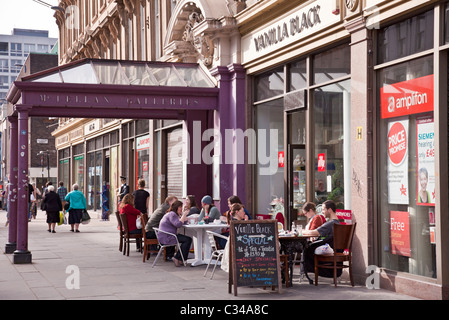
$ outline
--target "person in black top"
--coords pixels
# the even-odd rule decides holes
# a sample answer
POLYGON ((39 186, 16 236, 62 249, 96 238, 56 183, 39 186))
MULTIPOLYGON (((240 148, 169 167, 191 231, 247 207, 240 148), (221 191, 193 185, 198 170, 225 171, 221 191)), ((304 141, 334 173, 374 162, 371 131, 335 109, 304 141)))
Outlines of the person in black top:
POLYGON ((129 185, 127 185, 126 181, 126 177, 122 176, 120 176, 122 185, 121 186, 118 190, 118 196, 117 194, 118 200, 118 202, 121 202, 124 196, 129 193, 129 185))
POLYGON ((62 203, 58 194, 54 190, 54 186, 49 185, 47 189, 47 193, 43 201, 45 205, 45 208, 47 215, 48 232, 55 233, 55 225, 59 222, 60 216, 59 212, 62 211, 62 203))
POLYGON ((148 214, 148 208, 150 196, 149 192, 148 192, 144 189, 145 187, 145 180, 141 178, 138 182, 138 187, 140 188, 133 192, 134 200, 134 207, 144 214, 148 214))

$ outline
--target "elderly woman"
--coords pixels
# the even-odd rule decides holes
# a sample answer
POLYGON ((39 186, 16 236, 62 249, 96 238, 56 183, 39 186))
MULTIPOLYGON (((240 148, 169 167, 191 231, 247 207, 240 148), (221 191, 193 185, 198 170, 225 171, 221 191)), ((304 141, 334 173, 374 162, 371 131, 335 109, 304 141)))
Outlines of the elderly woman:
MULTIPOLYGON (((174 201, 171 206, 167 213, 165 214, 160 222, 160 230, 175 234, 177 233, 177 229, 186 223, 188 211, 183 212, 182 208, 183 204, 181 201, 174 201)), ((182 263, 183 258, 186 260, 192 243, 192 238, 188 236, 181 234, 177 234, 176 236, 181 248, 172 259, 176 267, 179 267, 182 263), (181 253, 183 257, 181 257, 181 253)), ((158 234, 158 239, 161 244, 176 244, 176 239, 172 236, 162 232, 158 234)))
POLYGON ((54 186, 50 185, 47 189, 47 194, 43 200, 45 209, 46 209, 47 219, 46 221, 48 225, 48 232, 55 233, 55 225, 59 222, 60 218, 59 212, 62 211, 62 203, 59 196, 55 191, 54 186))
POLYGON ((83 211, 87 209, 86 200, 82 192, 78 190, 79 188, 78 184, 74 184, 72 187, 73 191, 67 194, 65 201, 70 203, 68 210, 69 212, 69 217, 68 221, 71 226, 71 232, 79 232, 79 226, 81 222, 82 218, 83 211))

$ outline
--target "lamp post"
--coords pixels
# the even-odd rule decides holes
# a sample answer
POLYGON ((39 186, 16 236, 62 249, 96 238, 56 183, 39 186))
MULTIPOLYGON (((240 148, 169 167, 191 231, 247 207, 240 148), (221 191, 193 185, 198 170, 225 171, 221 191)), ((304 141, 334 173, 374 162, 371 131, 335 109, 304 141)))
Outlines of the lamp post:
POLYGON ((42 177, 43 179, 44 163, 43 159, 44 155, 45 155, 47 159, 47 180, 48 178, 47 182, 50 181, 50 153, 53 153, 57 151, 53 150, 47 150, 45 151, 41 151, 36 155, 40 155, 41 157, 42 175, 42 177))

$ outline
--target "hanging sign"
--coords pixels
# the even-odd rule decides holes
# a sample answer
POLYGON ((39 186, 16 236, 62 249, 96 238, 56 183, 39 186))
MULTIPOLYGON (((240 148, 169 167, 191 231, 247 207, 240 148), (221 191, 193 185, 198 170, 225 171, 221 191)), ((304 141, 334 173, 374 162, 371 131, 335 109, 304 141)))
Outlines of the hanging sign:
POLYGON ((385 86, 381 88, 380 96, 381 102, 381 117, 383 119, 433 111, 434 107, 434 76, 431 75, 385 86))
POLYGON ((321 153, 319 154, 318 155, 317 171, 319 172, 325 172, 326 170, 326 164, 325 157, 325 153, 321 153))
POLYGON ((388 123, 387 149, 388 155, 388 164, 387 168, 388 178, 388 204, 409 204, 408 169, 408 142, 409 120, 404 120, 402 121, 392 121, 388 123))
POLYGON ((434 206, 436 197, 435 190, 435 149, 434 138, 435 134, 433 117, 422 118, 417 119, 416 129, 417 153, 418 156, 417 161, 417 175, 418 179, 417 190, 417 205, 421 205, 434 206))
POLYGON ((390 237, 391 253, 397 255, 409 257, 411 256, 410 243, 409 217, 409 212, 394 211, 390 211, 390 237))

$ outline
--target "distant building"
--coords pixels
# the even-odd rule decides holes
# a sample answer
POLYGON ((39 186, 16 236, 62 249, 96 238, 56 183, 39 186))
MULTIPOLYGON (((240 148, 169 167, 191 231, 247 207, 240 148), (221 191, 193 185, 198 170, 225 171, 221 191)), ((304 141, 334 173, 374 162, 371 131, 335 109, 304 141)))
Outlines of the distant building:
MULTIPOLYGON (((7 156, 9 149, 9 126, 6 118, 7 112, 6 96, 12 82, 25 76, 53 67, 57 66, 58 62, 57 48, 56 44, 59 39, 48 37, 48 31, 44 30, 18 29, 14 28, 11 35, 0 35, 0 95, 1 115, 0 122, 1 144, 1 170, 0 181, 7 181, 8 177, 8 168, 7 164, 9 157, 7 156)), ((37 117, 30 119, 30 126, 34 129, 30 133, 30 173, 31 182, 35 182, 41 189, 41 184, 45 184, 49 177, 56 181, 56 160, 54 152, 50 151, 50 166, 47 165, 47 156, 44 154, 36 158, 36 154, 41 151, 54 150, 54 139, 50 133, 55 127, 51 125, 57 120, 46 118, 45 119, 37 117)))
POLYGON ((4 35, 0 34, 0 100, 5 99, 11 83, 15 80, 21 69, 28 54, 33 52, 38 53, 50 53, 58 39, 56 38, 51 38, 48 36, 49 32, 45 30, 40 30, 20 29, 14 28, 11 35, 4 35))

